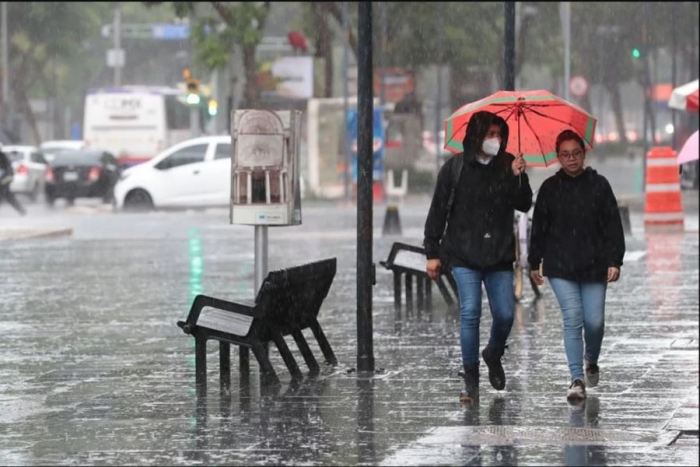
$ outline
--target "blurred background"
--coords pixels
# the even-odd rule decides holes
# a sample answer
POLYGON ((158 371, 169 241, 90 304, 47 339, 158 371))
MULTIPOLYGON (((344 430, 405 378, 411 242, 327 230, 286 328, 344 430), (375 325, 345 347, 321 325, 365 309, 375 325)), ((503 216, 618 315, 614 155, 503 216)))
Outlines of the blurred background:
MULTIPOLYGON (((304 112, 301 171, 307 197, 335 198, 344 196, 345 135, 352 132, 344 118, 344 96, 351 111, 357 91, 357 3, 344 2, 2 2, 2 99, 0 107, 0 143, 47 148, 56 140, 81 141, 81 146, 110 152, 124 167, 148 160, 174 144, 192 137, 229 134, 230 110, 240 108, 298 109, 304 112), (110 111, 149 107, 146 101, 110 101, 100 97, 116 93, 160 95, 165 109, 164 124, 151 122, 143 115, 110 116, 110 111), (136 143, 138 131, 147 131, 152 144, 136 143), (108 125, 123 125, 118 134, 108 125), (107 137, 100 129, 112 131, 107 137)), ((603 158, 640 158, 651 145, 671 145, 677 150, 698 126, 698 113, 669 110, 668 101, 672 89, 698 78, 698 2, 570 2, 570 21, 563 20, 559 2, 516 2, 516 89, 546 89, 582 106, 598 119, 595 154, 603 158), (570 35, 570 81, 565 83, 565 29, 570 35)), ((437 167, 445 160, 443 122, 458 107, 503 88, 504 2, 376 2, 373 9, 375 96, 381 122, 381 156, 374 178, 384 179, 387 170, 408 170, 412 192, 431 192, 437 167)), ((684 175, 684 186, 697 187, 697 163, 684 175)))

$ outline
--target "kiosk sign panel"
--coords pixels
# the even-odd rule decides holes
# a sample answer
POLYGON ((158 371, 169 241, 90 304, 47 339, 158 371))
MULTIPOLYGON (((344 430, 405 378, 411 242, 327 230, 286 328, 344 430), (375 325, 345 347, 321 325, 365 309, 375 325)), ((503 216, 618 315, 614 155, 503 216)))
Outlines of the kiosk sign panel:
POLYGON ((301 111, 236 110, 232 119, 232 144, 231 223, 247 225, 301 225, 301 211, 299 179, 299 148, 301 124, 301 111))

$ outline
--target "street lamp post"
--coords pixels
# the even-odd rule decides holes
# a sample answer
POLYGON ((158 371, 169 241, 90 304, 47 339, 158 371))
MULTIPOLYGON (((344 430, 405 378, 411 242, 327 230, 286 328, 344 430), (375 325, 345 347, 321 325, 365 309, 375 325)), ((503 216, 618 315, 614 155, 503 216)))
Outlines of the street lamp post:
POLYGON ((344 199, 346 206, 350 200, 350 166, 351 162, 349 137, 348 132, 348 116, 349 106, 348 102, 349 94, 348 83, 349 51, 348 43, 349 25, 348 2, 344 1, 342 7, 343 46, 343 120, 344 124, 343 133, 343 167, 344 199))
POLYGON ((8 47, 7 14, 7 2, 1 2, 0 4, 1 24, 0 24, 2 39, 2 117, 4 125, 9 126, 11 116, 10 113, 11 100, 10 95, 8 61, 8 47))
POLYGON ((373 372, 375 368, 373 345, 372 289, 374 281, 374 267, 372 259, 373 228, 372 224, 373 202, 372 192, 373 174, 373 86, 372 41, 372 3, 367 1, 359 2, 358 35, 358 176, 357 201, 357 339, 358 343, 357 356, 358 372, 373 372))

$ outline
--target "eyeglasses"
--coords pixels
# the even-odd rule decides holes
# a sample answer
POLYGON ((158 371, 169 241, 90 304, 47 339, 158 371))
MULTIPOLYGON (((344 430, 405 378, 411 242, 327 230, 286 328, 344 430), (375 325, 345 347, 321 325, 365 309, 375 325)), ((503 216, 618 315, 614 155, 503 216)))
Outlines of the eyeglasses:
POLYGON ((579 149, 577 149, 571 152, 560 152, 559 157, 565 160, 574 159, 580 159, 583 155, 583 150, 579 149))

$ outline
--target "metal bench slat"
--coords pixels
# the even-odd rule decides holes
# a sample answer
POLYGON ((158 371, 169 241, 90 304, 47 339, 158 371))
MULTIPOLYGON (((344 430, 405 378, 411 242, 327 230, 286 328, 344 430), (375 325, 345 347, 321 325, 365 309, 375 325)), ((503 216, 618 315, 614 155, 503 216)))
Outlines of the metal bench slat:
POLYGON ((252 317, 222 310, 210 309, 205 308, 201 313, 197 321, 196 325, 202 327, 224 332, 239 336, 246 336, 250 329, 254 318, 252 317))

